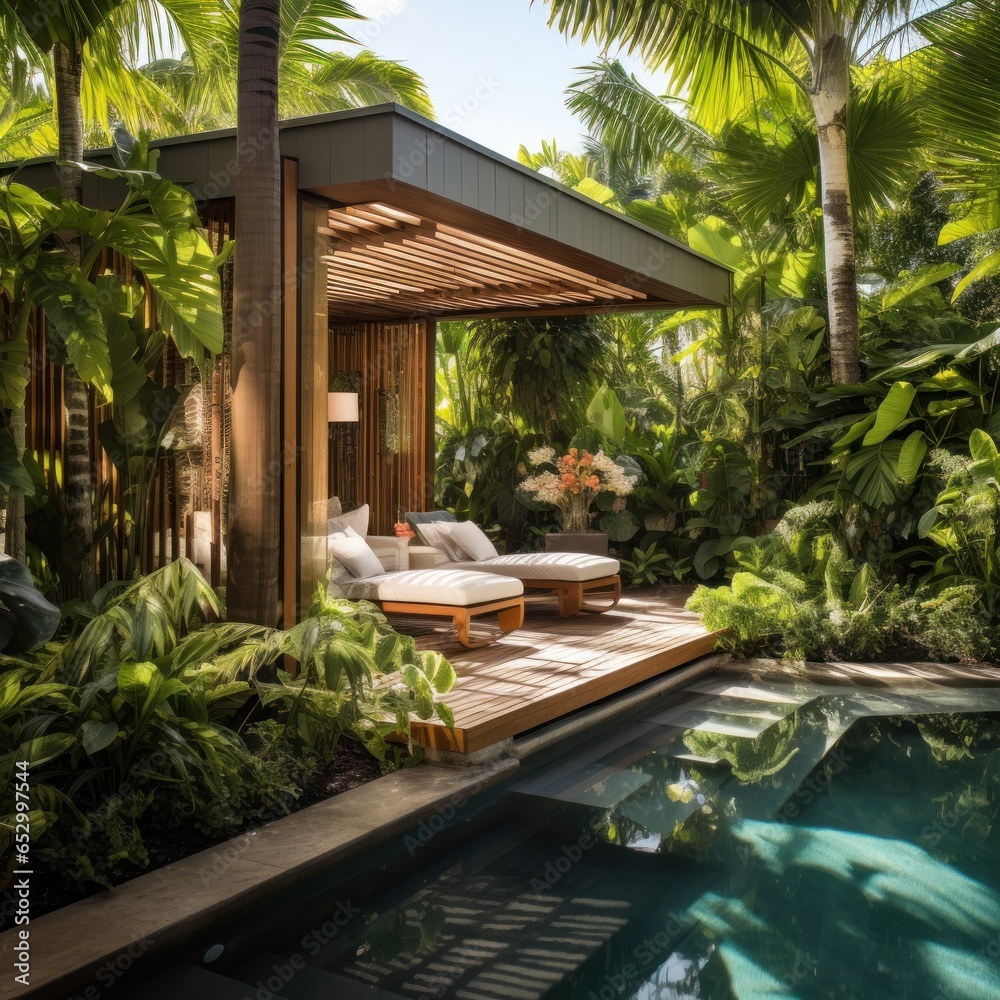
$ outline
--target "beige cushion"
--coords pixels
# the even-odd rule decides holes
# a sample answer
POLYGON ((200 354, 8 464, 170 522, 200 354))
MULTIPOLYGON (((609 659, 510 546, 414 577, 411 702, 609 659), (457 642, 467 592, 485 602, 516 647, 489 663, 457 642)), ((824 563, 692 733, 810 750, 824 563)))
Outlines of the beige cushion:
POLYGON ((396 573, 387 573, 365 579, 346 579, 335 585, 337 595, 352 600, 387 601, 446 605, 463 607, 520 596, 524 592, 520 580, 493 574, 449 568, 434 570, 413 570, 396 573))
MULTIPOLYGON (((364 540, 349 526, 345 531, 332 533, 328 537, 328 549, 334 561, 334 567, 338 563, 344 567, 352 577, 361 578, 379 575, 384 571, 381 562, 364 540)), ((337 578, 342 578, 342 574, 336 574, 337 578)))
POLYGON ((452 562, 446 554, 439 548, 421 545, 411 545, 407 549, 407 558, 408 564, 406 568, 413 569, 433 569, 442 566, 448 566, 452 562))
MULTIPOLYGON (((479 526, 470 520, 460 522, 437 522, 434 527, 464 553, 464 557, 476 561, 492 558, 498 555, 496 548, 479 526)), ((424 525, 422 530, 428 526, 424 525)))
POLYGON ((345 512, 328 520, 328 533, 343 532, 349 528, 362 538, 368 534, 370 515, 370 508, 367 503, 354 510, 345 512))
POLYGON ((474 569, 478 572, 505 574, 526 581, 541 579, 575 582, 583 582, 618 575, 620 567, 618 560, 607 557, 579 553, 557 552, 500 555, 489 559, 455 563, 454 568, 474 569))
POLYGON ((456 539, 451 537, 450 529, 456 527, 457 522, 448 522, 440 521, 420 524, 420 534, 426 546, 432 547, 441 551, 447 560, 460 561, 470 558, 456 539))

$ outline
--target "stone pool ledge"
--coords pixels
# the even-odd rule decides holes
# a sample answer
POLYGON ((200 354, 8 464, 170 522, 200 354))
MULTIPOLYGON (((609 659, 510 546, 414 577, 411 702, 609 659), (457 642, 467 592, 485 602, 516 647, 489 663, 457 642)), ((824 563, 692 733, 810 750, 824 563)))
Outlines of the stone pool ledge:
POLYGON ((0 933, 0 1000, 25 997, 112 1000, 119 977, 133 967, 172 950, 215 925, 276 894, 399 835, 448 804, 459 806, 480 792, 502 783, 519 768, 519 761, 507 758, 463 769, 424 765, 390 774, 116 887, 33 920, 30 925, 31 976, 28 988, 14 982, 14 952, 18 928, 0 933))
POLYGON ((882 661, 876 662, 828 661, 820 662, 763 658, 732 661, 726 669, 731 673, 745 673, 749 675, 792 677, 816 683, 835 684, 839 683, 878 686, 893 686, 902 683, 920 686, 995 686, 1000 684, 1000 668, 987 664, 944 663, 927 661, 882 661))

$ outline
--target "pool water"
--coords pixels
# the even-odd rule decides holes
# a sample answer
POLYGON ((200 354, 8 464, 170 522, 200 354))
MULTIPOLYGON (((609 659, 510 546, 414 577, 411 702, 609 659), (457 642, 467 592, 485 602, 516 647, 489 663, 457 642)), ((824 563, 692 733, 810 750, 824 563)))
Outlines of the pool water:
MULTIPOLYGON (((601 1000, 744 1000, 776 997, 925 1000, 1000 1000, 1000 688, 877 689, 743 678, 717 673, 610 731, 602 732, 516 781, 483 822, 441 847, 433 841, 404 840, 413 859, 407 876, 355 903, 333 884, 288 907, 257 915, 238 933, 221 933, 156 983, 192 999, 202 996, 290 1000, 423 997, 601 1000)), ((133 996, 159 997, 152 986, 137 986, 133 996)))

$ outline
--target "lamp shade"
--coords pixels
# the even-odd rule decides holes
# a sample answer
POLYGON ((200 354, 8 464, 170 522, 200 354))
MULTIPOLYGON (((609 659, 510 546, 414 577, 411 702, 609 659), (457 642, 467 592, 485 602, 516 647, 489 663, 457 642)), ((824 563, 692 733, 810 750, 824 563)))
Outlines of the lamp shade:
POLYGON ((328 422, 336 423, 359 422, 359 394, 354 392, 328 392, 328 422))

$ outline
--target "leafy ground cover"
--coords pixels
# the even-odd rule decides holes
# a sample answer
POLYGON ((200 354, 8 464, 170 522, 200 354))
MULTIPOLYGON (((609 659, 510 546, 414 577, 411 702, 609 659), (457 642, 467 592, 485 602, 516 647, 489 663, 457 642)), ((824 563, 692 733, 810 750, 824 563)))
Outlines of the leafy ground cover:
MULTIPOLYGON (((74 609, 57 639, 22 656, 0 658, 0 773, 10 782, 18 761, 31 761, 32 851, 53 878, 83 892, 117 883, 174 854, 176 845, 210 843, 289 813, 329 791, 418 760, 406 746, 412 716, 451 718, 441 698, 455 682, 454 670, 439 653, 417 652, 413 640, 396 633, 373 606, 331 600, 319 592, 307 618, 286 632, 224 621, 217 597, 192 564, 182 558, 128 586, 110 586, 74 609)), ((8 876, 12 866, 13 816, 0 817, 0 842, 8 876)))

